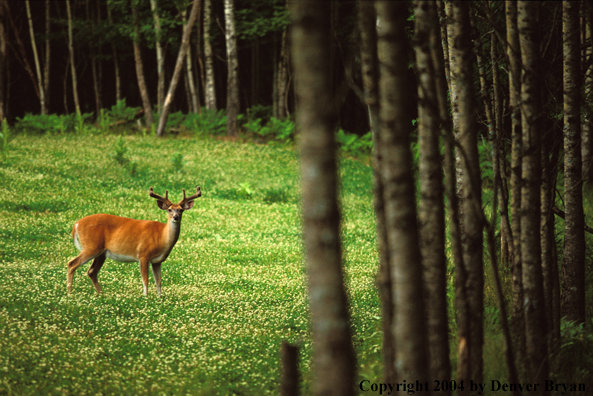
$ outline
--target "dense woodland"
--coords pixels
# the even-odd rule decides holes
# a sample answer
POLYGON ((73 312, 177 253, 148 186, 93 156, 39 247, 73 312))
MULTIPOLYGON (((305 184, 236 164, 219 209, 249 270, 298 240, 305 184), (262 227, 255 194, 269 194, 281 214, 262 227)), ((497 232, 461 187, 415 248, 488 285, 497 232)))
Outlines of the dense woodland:
POLYGON ((338 128, 361 135, 371 130, 378 255, 377 283, 382 309, 384 383, 456 379, 457 394, 470 394, 469 382, 486 383, 483 373, 484 311, 493 306, 498 313, 509 383, 538 383, 542 394, 553 393, 543 385, 550 379, 593 389, 585 358, 567 359, 563 328, 591 326, 592 273, 586 216, 593 173, 592 51, 593 6, 587 1, 413 1, 290 1, 278 0, 110 1, 12 2, 0 1, 0 119, 13 123, 28 114, 99 113, 125 98, 127 105, 141 107, 138 118, 164 136, 168 111, 199 114, 206 109, 225 109, 228 135, 238 135, 251 114, 296 120, 302 163, 303 226, 308 273, 316 379, 312 387, 317 395, 345 395, 358 393, 356 361, 349 324, 348 295, 343 278, 335 133, 338 128))

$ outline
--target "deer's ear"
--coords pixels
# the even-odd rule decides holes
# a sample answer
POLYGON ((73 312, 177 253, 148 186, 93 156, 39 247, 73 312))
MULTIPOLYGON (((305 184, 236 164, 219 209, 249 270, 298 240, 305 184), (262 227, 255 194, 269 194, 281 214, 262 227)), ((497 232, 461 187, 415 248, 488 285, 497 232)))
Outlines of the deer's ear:
POLYGON ((192 209, 194 205, 194 201, 192 200, 187 202, 183 205, 183 209, 185 210, 189 210, 192 209))
POLYGON ((157 202, 158 207, 162 210, 166 210, 168 209, 168 205, 166 203, 159 200, 157 202))

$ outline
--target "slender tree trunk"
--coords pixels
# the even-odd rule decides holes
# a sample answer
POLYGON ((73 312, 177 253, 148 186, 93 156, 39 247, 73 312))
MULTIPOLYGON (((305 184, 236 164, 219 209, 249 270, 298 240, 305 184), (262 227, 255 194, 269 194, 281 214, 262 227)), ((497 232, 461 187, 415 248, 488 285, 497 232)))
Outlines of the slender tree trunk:
MULTIPOLYGON (((117 51, 115 45, 111 43, 114 66, 115 77, 116 89, 116 102, 122 101, 121 87, 121 83, 120 72, 119 68, 117 51)), ((107 2, 107 6, 108 20, 110 25, 113 25, 112 15, 111 14, 111 10, 107 2)))
POLYGON ((450 77, 449 52, 448 43, 447 20, 447 16, 443 0, 436 0, 435 3, 437 7, 440 31, 441 46, 443 53, 444 60, 443 65, 447 82, 447 84, 450 77))
POLYGON ((330 13, 329 2, 299 1, 291 3, 293 64, 297 79, 296 89, 299 105, 297 116, 297 124, 300 131, 301 173, 303 201, 303 232, 308 276, 313 344, 313 361, 315 376, 313 383, 313 394, 321 396, 346 396, 355 394, 356 366, 355 356, 351 340, 347 298, 343 279, 340 237, 340 217, 338 203, 338 181, 334 129, 337 118, 337 108, 333 105, 335 100, 330 90, 330 72, 327 57, 330 45, 328 23, 330 13))
POLYGON ((523 270, 523 286, 524 296, 523 307, 525 315, 526 348, 528 367, 528 380, 534 383, 542 383, 549 378, 549 368, 547 342, 547 328, 541 263, 540 220, 541 149, 540 135, 542 128, 542 104, 540 94, 539 66, 540 60, 537 21, 539 2, 531 1, 519 1, 517 7, 518 13, 517 24, 521 49, 522 71, 521 85, 522 143, 523 154, 522 161, 521 216, 521 251, 523 270))
POLYGON ((591 44, 593 24, 593 5, 587 1, 582 2, 583 7, 582 11, 583 17, 582 29, 583 39, 581 45, 583 49, 582 66, 582 75, 584 75, 584 88, 581 139, 582 167, 582 178, 590 185, 593 181, 593 135, 593 107, 590 102, 593 97, 593 47, 591 44))
MULTIPOLYGON (((96 53, 94 47, 91 47, 90 52, 91 63, 91 67, 95 100, 95 108, 96 116, 98 117, 100 113, 102 106, 101 97, 101 93, 98 74, 97 60, 96 53)), ((94 36, 94 21, 90 14, 90 1, 88 0, 86 2, 86 12, 87 22, 90 26, 91 31, 91 35, 94 36)))
POLYGON ((30 35, 36 71, 38 88, 40 96, 41 114, 47 114, 47 110, 45 100, 45 91, 44 87, 43 78, 41 71, 40 61, 37 49, 34 32, 32 17, 31 18, 30 4, 29 0, 25 1, 26 7, 30 35))
POLYGON ((226 47, 227 53, 227 106, 226 110, 227 114, 227 132, 228 136, 238 136, 238 131, 237 120, 240 109, 239 94, 238 67, 238 61, 235 30, 235 21, 234 0, 224 0, 225 24, 226 47))
POLYGON ((5 21, 7 9, 6 8, 7 0, 0 0, 0 123, 3 122, 6 117, 6 99, 7 83, 6 74, 8 61, 6 48, 7 34, 5 26, 5 21))
POLYGON ((63 96, 64 112, 65 114, 69 114, 68 100, 67 90, 68 74, 68 70, 70 65, 70 61, 69 58, 66 62, 66 65, 64 73, 63 86, 63 96))
POLYGON ((564 76, 564 164, 565 210, 566 214, 565 223, 564 256, 562 267, 562 312, 568 320, 585 322, 585 260, 584 219, 582 193, 582 171, 580 131, 580 87, 579 74, 580 64, 579 60, 580 52, 579 27, 579 2, 563 1, 564 76))
MULTIPOLYGON (((199 101, 195 83, 194 80, 192 61, 191 50, 191 45, 188 45, 186 55, 186 77, 188 84, 191 101, 190 111, 194 113, 199 113, 199 101)), ((183 12, 182 19, 185 25, 186 12, 183 12)), ((191 42, 191 35, 190 40, 191 42)))
POLYGON ((462 221, 463 227, 463 252, 467 275, 466 281, 470 327, 470 354, 471 378, 476 382, 482 382, 483 360, 482 356, 483 340, 483 299, 484 287, 482 249, 481 187, 479 171, 479 159, 477 147, 477 125, 475 114, 473 91, 473 69, 471 53, 472 47, 470 36, 469 3, 460 1, 453 3, 453 23, 450 40, 451 78, 458 92, 453 114, 457 114, 458 126, 459 153, 462 167, 461 180, 462 203, 463 211, 462 221))
POLYGON ((213 62, 213 54, 210 39, 211 13, 211 0, 205 0, 204 9, 204 26, 203 30, 204 44, 204 50, 206 74, 205 101, 207 109, 213 110, 217 110, 216 99, 215 80, 213 62))
POLYGON ((277 98, 278 118, 281 119, 286 118, 287 114, 287 108, 286 110, 285 100, 287 88, 287 69, 289 53, 288 49, 287 38, 287 33, 286 29, 282 32, 281 39, 281 49, 278 64, 278 70, 277 74, 278 78, 277 98))
MULTIPOLYGON (((418 82, 418 113, 419 117, 418 132, 420 151, 419 177, 421 181, 419 211, 420 248, 422 256, 425 296, 426 315, 428 324, 428 343, 429 371, 433 377, 448 381, 451 374, 449 351, 446 282, 445 232, 443 178, 439 143, 440 129, 440 120, 433 66, 430 49, 430 36, 436 33, 430 31, 437 28, 436 8, 430 0, 416 0, 414 9, 415 19, 414 39, 418 82)), ((443 395, 450 395, 450 389, 443 390, 443 395)))
POLYGON ((157 87, 157 110, 159 114, 161 113, 165 94, 165 86, 164 63, 164 55, 162 46, 161 41, 161 26, 157 0, 150 0, 151 10, 153 14, 156 38, 155 45, 156 49, 157 61, 157 74, 158 78, 157 87))
POLYGON ((73 96, 75 105, 76 113, 81 114, 80 104, 78 95, 77 84, 76 70, 74 58, 73 35, 73 28, 71 8, 70 4, 70 0, 66 1, 68 20, 68 42, 69 52, 72 83, 73 96))
POLYGON ((522 152, 521 147, 522 134, 520 101, 521 89, 521 58, 517 22, 517 2, 513 0, 505 1, 506 12, 507 44, 506 50, 509 61, 510 74, 509 79, 509 99, 511 118, 511 216, 513 239, 513 255, 511 268, 513 293, 512 302, 512 317, 511 324, 519 370, 523 370, 525 366, 525 326, 523 308, 523 287, 521 253, 521 223, 520 219, 521 199, 522 152))
POLYGON ((379 114, 377 41, 376 22, 376 13, 373 3, 363 0, 357 0, 359 29, 361 34, 361 51, 362 73, 365 101, 369 114, 369 123, 373 137, 373 176, 374 182, 373 187, 374 207, 376 218, 378 253, 379 251, 379 267, 377 279, 382 315, 383 347, 383 375, 385 383, 394 383, 396 379, 394 366, 395 360, 393 340, 391 329, 393 310, 392 290, 390 274, 389 254, 385 226, 384 187, 381 178, 382 157, 380 136, 378 132, 379 114))
POLYGON ((138 18, 137 5, 136 0, 131 0, 133 18, 134 32, 134 36, 133 41, 135 65, 139 89, 142 100, 146 123, 146 127, 150 128, 154 122, 153 117, 152 109, 145 80, 143 63, 142 61, 140 45, 139 43, 140 39, 139 23, 138 18))
POLYGON ((50 7, 50 0, 45 0, 45 33, 46 37, 45 42, 45 60, 43 73, 44 75, 43 82, 44 80, 44 93, 46 110, 49 112, 50 104, 50 93, 49 95, 50 87, 49 82, 50 74, 51 48, 49 35, 51 30, 50 7))
POLYGON ((164 103, 162 112, 161 114, 157 131, 157 136, 162 137, 164 134, 164 130, 170 110, 172 101, 179 79, 186 56, 187 50, 189 46, 190 37, 192 29, 198 14, 200 0, 193 0, 192 6, 189 19, 184 29, 182 41, 177 58, 174 71, 164 103))
MULTIPOLYGON (((378 18, 377 29, 380 72, 380 131, 383 160, 381 172, 384 185, 384 194, 385 216, 390 263, 393 300, 394 301, 392 330, 395 348, 395 363, 398 378, 404 379, 413 378, 422 383, 428 380, 428 342, 424 301, 422 268, 419 264, 421 260, 416 213, 415 188, 410 141, 410 135, 413 127, 410 120, 411 106, 409 99, 412 95, 412 87, 407 68, 407 40, 405 30, 405 25, 408 14, 407 4, 403 2, 377 2, 376 7, 378 18)), ((416 394, 428 394, 427 389, 417 389, 416 394)))

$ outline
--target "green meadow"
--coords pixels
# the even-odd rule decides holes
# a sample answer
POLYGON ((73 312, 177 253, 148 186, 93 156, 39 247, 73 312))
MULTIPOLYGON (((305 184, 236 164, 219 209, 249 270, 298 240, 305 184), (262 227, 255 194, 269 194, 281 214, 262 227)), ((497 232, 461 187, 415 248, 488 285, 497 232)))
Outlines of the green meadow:
MULTIPOLYGON (((279 350, 283 341, 299 344, 303 393, 308 395, 311 376, 311 342, 306 285, 306 273, 302 255, 298 153, 292 146, 233 142, 211 139, 167 138, 103 135, 18 136, 12 142, 0 162, 0 395, 116 394, 277 395, 281 372, 279 350), (72 225, 82 217, 97 213, 109 213, 132 218, 165 221, 166 215, 147 194, 151 185, 158 195, 168 190, 172 201, 180 201, 183 187, 191 194, 199 184, 203 193, 192 210, 184 214, 179 241, 162 268, 163 294, 159 299, 151 276, 148 297, 143 296, 139 266, 107 260, 98 278, 105 294, 97 296, 86 274, 90 262, 77 270, 71 296, 66 291, 66 263, 78 254, 71 238, 72 225)), ((359 376, 377 382, 381 379, 381 356, 380 309, 375 287, 376 257, 371 168, 359 160, 344 158, 340 159, 343 249, 355 347, 358 355, 359 376)))

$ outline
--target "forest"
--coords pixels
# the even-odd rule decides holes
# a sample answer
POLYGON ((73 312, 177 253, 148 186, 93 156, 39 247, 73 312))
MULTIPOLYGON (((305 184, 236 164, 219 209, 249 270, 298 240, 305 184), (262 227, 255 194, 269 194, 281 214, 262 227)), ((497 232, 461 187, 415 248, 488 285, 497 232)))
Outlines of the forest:
POLYGON ((359 395, 376 394, 459 395, 585 395, 593 393, 593 261, 591 257, 593 201, 593 4, 587 1, 179 0, 0 1, 0 277, 6 280, 0 286, 0 394, 270 394, 359 395), (155 296, 146 287, 144 269, 110 262, 101 273, 102 293, 89 269, 95 292, 81 270, 65 285, 67 261, 73 258, 72 224, 93 212, 157 221, 153 192, 195 192, 198 184, 204 194, 185 217, 179 243, 163 267, 163 295, 155 296), (147 298, 139 294, 140 272, 147 298))

